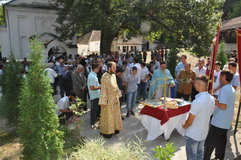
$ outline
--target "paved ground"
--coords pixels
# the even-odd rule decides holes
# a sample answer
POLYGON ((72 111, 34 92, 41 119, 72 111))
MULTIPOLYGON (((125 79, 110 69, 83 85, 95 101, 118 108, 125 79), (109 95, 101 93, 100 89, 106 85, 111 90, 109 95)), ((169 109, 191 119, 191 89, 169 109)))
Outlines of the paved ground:
MULTIPOLYGON (((120 134, 112 136, 112 138, 108 139, 106 139, 107 143, 105 144, 110 145, 117 146, 117 148, 120 144, 125 143, 130 140, 133 140, 138 141, 138 139, 142 139, 144 142, 144 146, 149 154, 153 156, 154 154, 155 153, 151 150, 156 146, 158 145, 165 146, 166 143, 171 142, 176 146, 177 150, 174 157, 173 156, 173 160, 185 160, 186 158, 185 145, 184 138, 176 131, 173 132, 171 136, 169 141, 165 141, 164 137, 160 136, 155 140, 151 141, 146 141, 147 132, 143 126, 142 125, 140 119, 141 119, 141 115, 139 113, 143 106, 142 104, 136 106, 135 111, 136 115, 134 116, 129 116, 131 117, 123 119, 124 130, 120 132, 120 134)), ((229 133, 229 141, 226 148, 226 155, 225 160, 232 160, 234 159, 241 154, 241 144, 240 146, 241 138, 241 130, 240 128, 237 134, 236 135, 236 139, 233 135, 233 131, 232 129, 229 133)), ((81 133, 85 138, 89 139, 93 139, 99 137, 100 137, 99 132, 99 130, 95 130, 91 129, 90 124, 90 113, 88 109, 88 112, 83 116, 84 124, 83 129, 82 127, 81 133)), ((123 116, 125 116, 126 111, 125 108, 125 104, 124 106, 123 104, 122 109, 123 116)), ((88 103, 88 108, 90 108, 90 106, 88 103)))

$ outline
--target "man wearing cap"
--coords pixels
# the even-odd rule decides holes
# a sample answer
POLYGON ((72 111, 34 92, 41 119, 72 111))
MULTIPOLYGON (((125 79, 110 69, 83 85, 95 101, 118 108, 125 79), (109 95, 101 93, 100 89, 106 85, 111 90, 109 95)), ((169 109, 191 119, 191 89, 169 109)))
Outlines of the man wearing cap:
POLYGON ((148 98, 148 99, 159 98, 164 96, 165 94, 168 97, 170 97, 171 91, 170 93, 170 88, 175 86, 174 85, 175 83, 173 78, 169 70, 167 69, 166 68, 166 62, 162 61, 160 64, 160 69, 155 70, 152 77, 149 91, 148 98), (163 92, 167 91, 166 92, 166 93, 163 92))

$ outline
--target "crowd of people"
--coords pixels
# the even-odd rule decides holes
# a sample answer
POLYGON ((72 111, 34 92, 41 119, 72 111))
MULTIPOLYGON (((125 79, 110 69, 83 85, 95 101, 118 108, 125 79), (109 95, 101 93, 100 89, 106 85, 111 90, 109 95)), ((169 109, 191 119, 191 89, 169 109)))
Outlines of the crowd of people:
MULTIPOLYGON (((174 76, 167 68, 167 50, 151 52, 151 61, 146 63, 147 57, 147 53, 134 53, 128 52, 125 54, 114 54, 100 56, 97 54, 92 54, 86 57, 69 55, 69 57, 49 57, 49 62, 46 69, 53 89, 53 95, 58 94, 58 85, 61 98, 57 104, 56 114, 60 117, 65 117, 66 119, 60 118, 60 123, 65 124, 67 119, 74 115, 68 107, 74 102, 76 96, 86 103, 89 98, 91 103, 90 112, 90 124, 93 129, 100 129, 100 133, 104 138, 109 138, 114 134, 118 134, 123 128, 122 121, 124 118, 121 113, 121 104, 126 101, 126 112, 125 117, 127 118, 135 114, 134 108, 138 102, 147 100, 156 99, 164 96, 168 97, 179 98, 192 102, 191 108, 187 119, 182 125, 186 130, 185 136, 186 142, 186 151, 188 159, 209 159, 215 148, 215 159, 224 159, 227 136, 227 131, 231 128, 231 124, 234 112, 235 90, 240 84, 236 60, 235 58, 230 58, 227 64, 221 70, 222 62, 216 61, 215 66, 213 88, 213 94, 207 91, 209 78, 207 77, 209 61, 205 64, 204 59, 199 59, 197 64, 193 66, 189 63, 187 55, 182 55, 176 67, 174 76)), ((84 106, 84 110, 87 110, 87 106, 84 106)))

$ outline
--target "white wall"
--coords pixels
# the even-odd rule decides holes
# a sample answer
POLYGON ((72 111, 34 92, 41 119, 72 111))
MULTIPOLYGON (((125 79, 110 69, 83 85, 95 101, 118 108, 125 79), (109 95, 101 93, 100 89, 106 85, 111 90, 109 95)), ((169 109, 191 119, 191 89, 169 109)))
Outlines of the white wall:
POLYGON ((88 55, 89 46, 84 44, 77 44, 78 48, 78 54, 82 56, 84 56, 88 55))
POLYGON ((89 52, 91 52, 91 53, 95 52, 99 53, 100 51, 100 41, 92 41, 94 42, 90 42, 89 45, 89 52))
POLYGON ((2 57, 8 57, 8 56, 10 53, 9 40, 8 35, 7 28, 0 28, 0 44, 2 53, 2 57))
MULTIPOLYGON (((42 9, 34 8, 24 8, 18 7, 6 6, 5 17, 6 15, 8 30, 9 44, 8 44, 10 49, 8 50, 12 50, 16 56, 16 58, 22 59, 27 56, 27 53, 30 53, 29 44, 29 37, 30 37, 35 34, 50 33, 57 35, 55 31, 55 27, 53 26, 57 25, 55 22, 57 15, 55 10, 42 9)), ((77 52, 77 48, 72 49, 67 47, 65 43, 54 40, 55 41, 51 42, 46 50, 46 54, 52 45, 53 46, 60 46, 64 48, 67 52, 67 54, 70 54, 75 55, 77 52)), ((41 2, 45 3, 47 1, 45 0, 35 0, 37 3, 41 2)), ((4 36, 5 35, 0 32, 0 37, 4 36)), ((50 40, 54 38, 53 37, 48 37, 50 38, 46 40, 50 40)), ((29 2, 31 1, 27 1, 25 2, 29 2)), ((4 55, 6 54, 4 51, 4 55)))
POLYGON ((235 43, 227 43, 225 49, 226 53, 229 54, 232 50, 237 49, 237 44, 235 43))

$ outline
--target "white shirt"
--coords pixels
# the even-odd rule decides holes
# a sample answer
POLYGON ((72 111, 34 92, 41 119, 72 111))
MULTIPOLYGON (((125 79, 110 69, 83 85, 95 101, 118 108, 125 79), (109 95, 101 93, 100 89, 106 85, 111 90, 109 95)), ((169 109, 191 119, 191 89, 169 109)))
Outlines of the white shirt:
MULTIPOLYGON (((147 67, 143 67, 145 68, 141 68, 140 71, 140 79, 143 80, 144 80, 149 73, 149 71, 147 67)), ((147 82, 147 80, 144 81, 147 82)))
POLYGON ((54 83, 55 81, 56 76, 57 78, 57 73, 52 69, 50 68, 46 68, 45 71, 47 71, 49 79, 50 79, 50 83, 54 83))
POLYGON ((197 141, 202 141, 206 139, 208 133, 209 127, 210 117, 212 114, 214 110, 215 106, 215 102, 213 97, 207 92, 202 92, 198 94, 197 94, 195 98, 196 98, 192 103, 191 108, 189 112, 190 113, 194 115, 195 115, 195 119, 193 121, 192 125, 186 129, 186 131, 185 135, 197 141))
POLYGON ((66 110, 69 108, 69 98, 70 97, 66 96, 62 98, 58 101, 56 110, 56 114, 59 116, 62 112, 58 110, 61 110, 59 109, 66 110))
POLYGON ((140 73, 141 68, 139 63, 134 64, 135 67, 137 67, 137 72, 138 80, 137 84, 140 84, 141 74, 140 75, 141 71, 140 73))
POLYGON ((199 67, 196 67, 193 69, 196 74, 196 76, 203 75, 203 74, 206 75, 206 67, 204 67, 200 70, 199 71, 199 67))
MULTIPOLYGON (((215 70, 214 71, 214 79, 213 88, 216 89, 220 84, 220 79, 219 81, 221 70, 218 72, 215 70)), ((218 95, 220 90, 221 89, 217 90, 214 94, 214 95, 218 95)))

